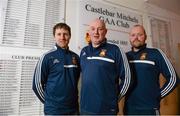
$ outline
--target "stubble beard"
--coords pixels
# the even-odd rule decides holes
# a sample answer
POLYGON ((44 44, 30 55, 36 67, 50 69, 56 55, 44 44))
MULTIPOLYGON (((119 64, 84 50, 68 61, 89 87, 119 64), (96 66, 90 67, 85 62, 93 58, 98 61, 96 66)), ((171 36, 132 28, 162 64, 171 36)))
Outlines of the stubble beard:
POLYGON ((138 49, 145 44, 143 44, 143 43, 137 40, 131 43, 132 47, 138 49))

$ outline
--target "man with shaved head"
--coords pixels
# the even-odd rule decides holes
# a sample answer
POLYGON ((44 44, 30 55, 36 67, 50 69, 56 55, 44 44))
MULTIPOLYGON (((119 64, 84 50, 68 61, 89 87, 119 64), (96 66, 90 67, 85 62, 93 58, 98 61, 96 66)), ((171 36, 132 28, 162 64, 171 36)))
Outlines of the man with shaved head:
POLYGON ((159 115, 160 102, 162 98, 166 96, 175 88, 177 84, 178 78, 174 69, 172 65, 162 50, 155 48, 147 48, 146 46, 146 42, 147 36, 144 27, 141 25, 136 25, 131 29, 130 34, 130 42, 132 47, 131 51, 127 53, 127 57, 129 61, 131 70, 132 72, 132 77, 133 83, 127 95, 126 94, 125 107, 125 115, 159 115), (160 74, 161 73, 166 79, 166 83, 160 88, 159 78, 160 74))
POLYGON ((94 19, 89 25, 89 29, 88 32, 90 37, 90 41, 89 45, 83 48, 80 55, 80 61, 82 72, 81 98, 80 101, 80 113, 84 115, 102 115, 100 114, 109 115, 116 115, 118 112, 118 103, 121 98, 125 95, 129 87, 130 83, 130 78, 131 78, 129 66, 126 56, 122 49, 115 45, 108 43, 107 42, 107 38, 105 37, 107 32, 107 29, 105 24, 102 20, 98 19, 94 19))

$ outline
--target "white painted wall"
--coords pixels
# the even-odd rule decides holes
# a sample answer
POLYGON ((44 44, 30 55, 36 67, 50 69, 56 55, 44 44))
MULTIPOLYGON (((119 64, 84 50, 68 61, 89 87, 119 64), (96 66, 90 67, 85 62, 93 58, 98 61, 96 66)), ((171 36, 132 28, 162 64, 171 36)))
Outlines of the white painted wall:
MULTIPOLYGON (((148 46, 152 46, 152 44, 150 28, 148 17, 148 16, 152 16, 162 20, 169 21, 171 24, 171 30, 172 34, 171 36, 173 40, 173 48, 172 50, 174 58, 175 66, 176 69, 179 75, 180 75, 180 66, 178 66, 176 65, 178 61, 180 54, 177 50, 177 43, 180 43, 180 16, 165 9, 159 8, 146 2, 146 0, 93 0, 100 2, 104 4, 108 4, 117 7, 122 7, 125 9, 129 9, 133 12, 139 13, 142 14, 143 18, 143 24, 147 32, 148 37, 147 44, 148 42, 148 46)), ((66 11, 65 22, 71 26, 72 30, 72 35, 70 43, 70 49, 74 50, 76 53, 80 53, 80 51, 77 47, 78 33, 79 29, 78 28, 78 19, 82 17, 78 17, 78 15, 80 12, 78 10, 78 4, 80 0, 67 0, 66 3, 66 11)))

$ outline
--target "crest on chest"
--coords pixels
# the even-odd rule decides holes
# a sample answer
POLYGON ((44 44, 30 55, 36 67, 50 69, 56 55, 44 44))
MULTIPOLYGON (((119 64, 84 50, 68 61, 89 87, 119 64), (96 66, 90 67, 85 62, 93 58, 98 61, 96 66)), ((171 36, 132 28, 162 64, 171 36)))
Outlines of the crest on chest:
POLYGON ((76 57, 72 57, 72 64, 77 65, 77 61, 76 57))
POLYGON ((101 49, 99 56, 103 57, 107 56, 106 55, 107 50, 105 49, 101 49))
POLYGON ((141 53, 140 58, 140 60, 143 60, 147 59, 147 53, 141 53))

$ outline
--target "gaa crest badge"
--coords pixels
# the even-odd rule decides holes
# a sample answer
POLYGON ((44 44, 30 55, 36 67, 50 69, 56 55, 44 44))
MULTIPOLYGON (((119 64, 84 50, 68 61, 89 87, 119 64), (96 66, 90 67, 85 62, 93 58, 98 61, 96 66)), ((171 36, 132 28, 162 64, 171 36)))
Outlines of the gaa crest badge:
POLYGON ((77 64, 77 60, 76 57, 72 57, 72 64, 76 65, 77 64))
POLYGON ((140 56, 140 60, 145 60, 147 57, 147 53, 142 53, 140 56))
POLYGON ((100 56, 102 57, 106 56, 107 49, 106 51, 106 49, 102 49, 99 55, 100 56))

